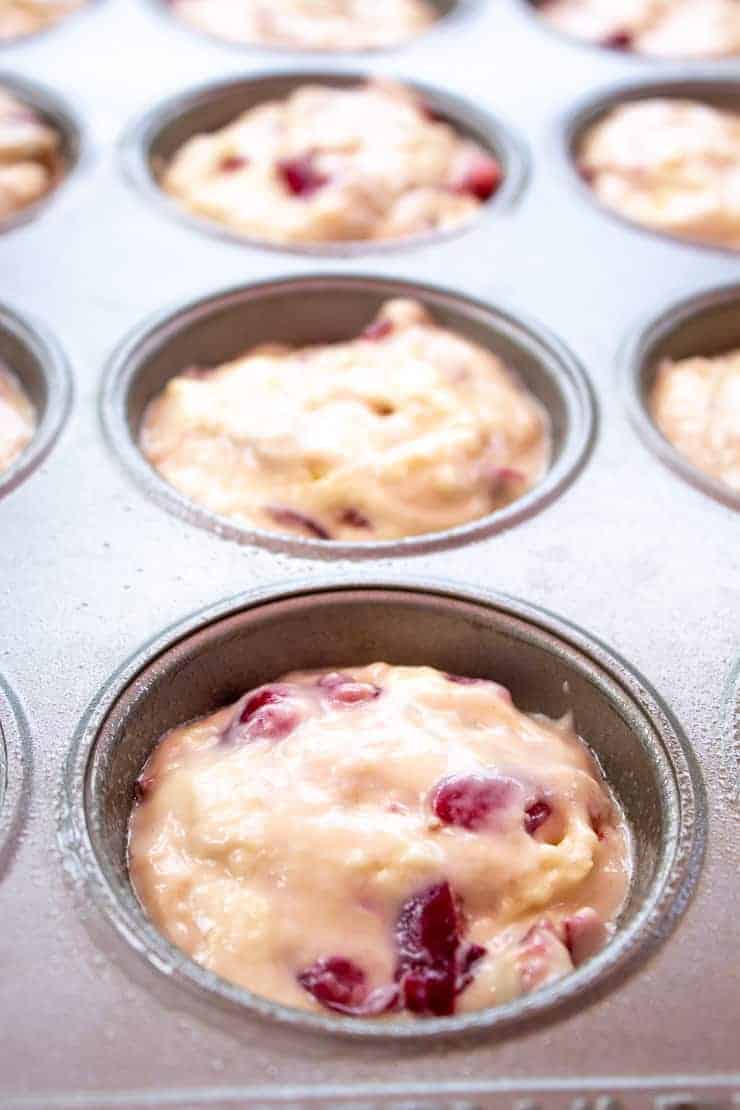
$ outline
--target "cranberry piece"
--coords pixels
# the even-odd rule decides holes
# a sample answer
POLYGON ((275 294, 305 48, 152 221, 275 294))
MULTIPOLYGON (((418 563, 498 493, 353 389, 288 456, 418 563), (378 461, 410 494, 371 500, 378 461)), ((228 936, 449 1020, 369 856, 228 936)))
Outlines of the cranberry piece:
POLYGON ((219 167, 222 172, 231 173, 247 167, 249 164, 249 159, 240 155, 231 155, 222 159, 219 167))
POLYGON ((467 193, 482 201, 488 200, 499 188, 503 180, 503 171, 496 159, 486 155, 481 155, 473 159, 456 186, 458 192, 467 193))
POLYGON ((372 1016, 386 1012, 397 1004, 399 988, 392 986, 379 988, 372 992, 368 990, 365 973, 356 963, 344 957, 330 957, 318 961, 297 975, 298 982, 325 1007, 338 1012, 355 1016, 372 1016))
POLYGON ((524 824, 525 830, 529 835, 533 836, 540 827, 545 823, 552 813, 552 806, 546 801, 542 799, 536 801, 526 808, 524 818, 524 824))
POLYGON ((565 920, 564 925, 565 943, 575 967, 597 953, 605 944, 607 937, 607 930, 605 924, 594 910, 590 908, 584 908, 565 920))
POLYGON ((634 36, 628 29, 621 29, 610 33, 603 37, 600 44, 605 48, 617 50, 631 50, 634 45, 634 36))
POLYGON ((299 715, 295 707, 287 698, 285 687, 269 686, 256 691, 248 697, 240 714, 238 724, 246 726, 246 733, 249 739, 264 738, 272 740, 282 740, 293 731, 299 722, 299 715))
POLYGON ((312 155, 308 154, 299 157, 279 161, 277 165, 278 172, 284 185, 293 195, 304 198, 309 197, 328 182, 328 176, 318 171, 312 155))
POLYGON ((488 822, 492 814, 511 805, 517 791, 517 785, 513 780, 502 777, 490 777, 478 775, 454 776, 442 781, 437 787, 433 795, 432 806, 435 814, 442 822, 471 830, 479 829, 488 822))
POLYGON ((391 320, 381 318, 374 321, 367 326, 361 334, 361 338, 370 341, 378 341, 384 339, 393 332, 393 324, 391 320))
POLYGON ((325 690, 330 701, 335 704, 348 706, 376 699, 380 694, 382 689, 374 684, 357 681, 340 672, 332 672, 321 677, 317 684, 321 689, 325 690))
POLYGON ((341 523, 345 524, 351 527, 362 529, 371 529, 370 521, 358 510, 352 506, 342 511, 340 518, 341 523))
POLYGON ((289 527, 296 527, 308 532, 316 538, 323 540, 331 540, 331 534, 314 518, 291 509, 279 506, 267 506, 266 510, 276 523, 289 527))

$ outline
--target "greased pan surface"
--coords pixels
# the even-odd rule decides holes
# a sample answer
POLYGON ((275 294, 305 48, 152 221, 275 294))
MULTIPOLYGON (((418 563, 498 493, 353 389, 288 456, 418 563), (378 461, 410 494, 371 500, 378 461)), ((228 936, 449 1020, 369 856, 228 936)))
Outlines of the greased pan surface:
MULTIPOLYGON (((531 155, 529 178, 515 205, 445 241, 338 260, 273 252, 211 237, 166 216, 126 179, 117 147, 121 135, 157 105, 194 88, 300 70, 306 55, 225 47, 178 25, 146 0, 103 0, 82 17, 3 53, 4 70, 60 93, 87 135, 87 157, 32 221, 0 236, 3 305, 67 352, 74 382, 74 403, 51 452, 0 498, 1 672, 9 694, 0 695, 7 782, 0 817, 0 955, 3 969, 1 1103, 8 1107, 401 1105, 583 1107, 609 1097, 613 1106, 730 1105, 737 1091, 738 964, 733 955, 738 914, 737 692, 740 524, 738 513, 663 464, 633 425, 634 379, 626 370, 632 343, 650 350, 652 323, 689 301, 701 310, 708 292, 738 285, 737 258, 654 236, 610 218, 585 199, 565 161, 569 122, 580 103, 644 81, 712 77, 712 67, 665 65, 577 46, 539 26, 519 0, 467 3, 414 45, 357 59, 321 56, 322 70, 394 74, 461 98, 517 135, 531 155), (241 606, 223 600, 247 593, 272 606, 293 579, 317 593, 324 578, 351 590, 397 577, 407 590, 429 592, 431 579, 475 605, 494 594, 517 598, 503 624, 537 625, 539 607, 555 612, 556 634, 618 676, 629 673, 629 703, 650 708, 655 733, 684 735, 702 777, 686 766, 671 773, 674 796, 689 790, 696 807, 696 835, 677 845, 675 863, 684 877, 662 916, 661 942, 573 1002, 452 1038, 389 1039, 294 1028, 184 981, 136 930, 121 932, 117 898, 83 846, 97 838, 98 816, 83 783, 100 781, 98 756, 80 761, 82 735, 99 756, 112 733, 86 730, 142 667, 141 646, 154 642, 167 694, 166 649, 191 630, 189 614, 208 609, 210 624, 241 606), (369 278, 374 282, 408 282, 452 291, 455 301, 479 302, 565 346, 589 376, 598 414, 586 463, 547 505, 502 530, 458 536, 441 546, 352 558, 350 554, 234 540, 173 513, 137 481, 99 417, 112 353, 147 321, 234 290, 290 279, 369 278)), ((533 674, 507 637, 489 658, 521 671, 518 689, 529 704, 587 704, 562 660, 533 674)), ((217 697, 234 678, 217 649, 198 688, 217 697)), ((658 780, 634 773, 638 797, 659 799, 658 780)), ((703 343, 725 344, 709 314, 695 333, 703 343)), ((356 325, 337 298, 336 336, 356 325)), ((163 718, 152 715, 152 735, 138 717, 138 741, 149 742, 163 718)), ((660 349, 680 351, 689 333, 678 330, 660 349)), ((590 739, 603 748, 628 722, 590 739)), ((643 844, 662 845, 662 833, 645 826, 643 844)), ((722 63, 722 79, 740 78, 740 67, 722 63)), ((34 347, 48 371, 57 359, 34 347)))

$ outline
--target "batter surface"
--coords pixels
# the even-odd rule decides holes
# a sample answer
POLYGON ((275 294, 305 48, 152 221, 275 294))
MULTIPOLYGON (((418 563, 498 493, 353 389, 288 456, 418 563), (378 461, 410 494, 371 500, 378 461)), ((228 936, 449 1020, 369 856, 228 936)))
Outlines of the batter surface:
POLYGON ((375 541, 443 530, 481 517, 519 497, 542 476, 550 459, 549 419, 537 400, 520 385, 494 353, 436 325, 421 304, 406 300, 388 301, 358 340, 297 349, 275 344, 255 348, 234 361, 212 370, 194 369, 174 377, 145 410, 140 436, 142 452, 168 482, 195 502, 220 515, 272 531, 324 539, 375 541))
POLYGON ((0 41, 12 39, 35 33, 52 25, 82 6, 85 0, 0 0, 0 41))
POLYGON ((740 5, 737 0, 544 0, 540 8, 543 16, 559 30, 602 46, 669 58, 696 58, 740 55, 740 5))
POLYGON ((676 99, 647 99, 624 104, 613 109, 587 133, 577 157, 580 171, 602 203, 633 221, 672 235, 740 251, 740 113, 723 110, 695 101, 676 99))
POLYGON ((162 176, 161 186, 187 211, 216 221, 249 236, 280 243, 393 239, 465 223, 497 191, 503 177, 499 163, 478 145, 460 136, 454 128, 435 119, 415 93, 393 81, 377 81, 344 89, 313 85, 301 86, 283 101, 269 101, 249 110, 223 129, 191 138, 177 152, 162 176))
POLYGON ((310 50, 353 50, 396 46, 420 34, 435 22, 437 16, 432 5, 425 0, 171 0, 175 13, 201 30, 228 40, 310 50))
POLYGON ((158 929, 204 967, 255 992, 293 1007, 355 1015, 443 1015, 497 1005, 557 979, 604 946, 626 894, 631 870, 628 831, 592 759, 567 720, 557 723, 516 710, 508 690, 491 681, 446 675, 427 667, 400 667, 377 663, 340 672, 294 673, 244 696, 233 706, 167 733, 144 768, 130 825, 129 866, 135 890, 158 929))
POLYGON ((654 420, 666 438, 695 466, 740 493, 740 349, 711 358, 694 357, 675 362, 667 360, 660 366, 651 398, 651 409, 654 420))
POLYGON ((20 455, 32 439, 36 424, 36 414, 33 406, 16 377, 0 364, 0 473, 8 469, 20 455))
POLYGON ((56 184, 61 166, 60 143, 58 133, 44 123, 34 110, 0 87, 0 220, 9 217, 41 198, 56 184))

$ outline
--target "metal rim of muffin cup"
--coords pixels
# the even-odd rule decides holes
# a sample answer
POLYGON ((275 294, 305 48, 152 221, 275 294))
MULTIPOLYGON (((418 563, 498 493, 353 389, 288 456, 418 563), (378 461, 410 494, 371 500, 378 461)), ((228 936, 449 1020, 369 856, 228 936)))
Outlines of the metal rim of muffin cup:
POLYGON ((740 111, 740 78, 717 76, 715 72, 706 70, 706 63, 704 70, 687 77, 685 69, 664 71, 662 78, 623 82, 606 88, 581 100, 568 111, 558 126, 558 141, 570 184, 601 214, 624 229, 692 251, 708 252, 737 260, 740 256, 740 249, 676 233, 642 224, 603 203, 578 171, 578 151, 587 131, 606 116, 609 111, 624 104, 652 98, 689 99, 714 107, 740 111))
POLYGON ((31 441, 9 468, 0 473, 0 498, 14 490, 49 454, 65 422, 72 401, 72 382, 66 356, 55 338, 37 321, 19 314, 7 306, 0 304, 0 364, 15 376, 29 397, 36 411, 37 423, 31 441))
POLYGON ((345 577, 264 587, 213 606, 166 630, 123 665, 92 701, 78 727, 65 771, 60 836, 69 870, 114 929, 147 964, 199 1002, 216 1005, 224 1014, 268 1018, 298 1029, 374 1039, 436 1037, 480 1031, 502 1034, 569 1014, 622 979, 670 933, 687 904, 702 865, 706 832, 706 805, 700 768, 678 722, 644 678, 602 643, 559 617, 516 599, 447 581, 345 577), (137 901, 127 872, 128 826, 137 776, 163 731, 234 701, 242 692, 292 669, 367 663, 373 657, 395 663, 426 664, 448 671, 494 678, 510 687, 518 708, 556 718, 573 708, 576 728, 588 741, 631 827, 634 871, 630 891, 613 937, 601 952, 572 973, 540 991, 493 1008, 420 1021, 370 1020, 326 1016, 285 1006, 256 995, 205 970, 164 938, 137 901))
POLYGON ((568 43, 577 48, 598 53, 618 61, 659 68, 669 66, 681 66, 684 72, 688 68, 701 68, 711 65, 726 68, 731 72, 737 65, 740 55, 724 55, 716 57, 709 55, 684 57, 673 55, 657 55, 616 46, 611 46, 601 42, 587 39, 561 29, 554 25, 537 9, 543 5, 543 0, 516 0, 517 5, 522 9, 530 21, 540 26, 546 34, 563 43, 568 43))
POLYGON ((726 725, 726 740, 723 778, 727 797, 736 810, 740 810, 740 656, 738 656, 732 668, 727 682, 723 699, 724 711, 723 715, 726 725))
POLYGON ((697 489, 728 507, 740 511, 740 491, 736 492, 717 478, 703 472, 677 450, 656 425, 649 407, 650 395, 660 363, 666 357, 678 359, 693 356, 710 356, 727 352, 740 346, 740 284, 733 284, 688 297, 672 305, 635 334, 627 343, 622 355, 624 391, 629 416, 641 439, 657 458, 697 489))
POLYGON ((149 6, 163 19, 175 24, 187 34, 201 38, 214 45, 234 51, 268 53, 283 55, 288 54, 301 57, 326 58, 332 56, 347 58, 363 56, 375 56, 387 53, 393 54, 408 49, 466 14, 466 10, 476 6, 482 0, 430 0, 431 5, 440 13, 434 23, 417 34, 399 42, 384 45, 347 49, 304 47, 288 44, 247 41, 243 42, 223 36, 196 25, 174 13, 170 0, 148 0, 149 6))
POLYGON ((160 505, 189 522, 230 540, 315 558, 375 558, 439 550, 498 532, 524 521, 551 503, 575 478, 585 464, 593 444, 596 425, 595 399, 587 376, 572 352, 546 329, 512 311, 484 303, 440 287, 378 276, 321 275, 272 279, 213 294, 157 315, 137 328, 114 353, 106 369, 101 396, 101 416, 108 439, 139 486, 160 505), (264 341, 276 341, 309 344, 357 338, 383 302, 396 296, 417 298, 439 322, 500 355, 549 414, 553 458, 542 479, 521 497, 485 516, 450 529, 392 540, 361 542, 317 539, 262 529, 218 515, 193 501, 170 485, 146 459, 137 441, 144 408, 171 378, 192 365, 215 366, 264 341))
POLYGON ((74 174, 80 169, 87 154, 83 125, 80 118, 63 98, 47 87, 10 72, 2 71, 0 75, 0 88, 6 89, 20 101, 36 112, 42 120, 57 132, 61 141, 60 164, 58 174, 50 189, 33 203, 26 205, 11 216, 0 219, 0 235, 27 224, 43 213, 48 206, 55 202, 74 174))
POLYGON ((12 689, 0 674, 0 882, 8 869, 24 817, 31 763, 31 751, 26 720, 20 705, 12 689))
POLYGON ((503 170, 503 180, 496 192, 465 223, 386 240, 337 240, 300 243, 280 242, 239 232, 220 221, 188 212, 159 185, 158 177, 182 144, 195 134, 213 132, 233 121, 242 112, 271 99, 282 99, 303 84, 314 83, 337 88, 354 88, 375 75, 367 71, 327 70, 292 68, 289 72, 271 71, 249 77, 199 85, 160 102, 126 127, 119 142, 119 158, 125 177, 157 210, 184 226, 216 238, 245 247, 313 257, 354 257, 409 251, 472 233, 486 220, 500 217, 515 203, 525 186, 529 172, 529 152, 522 139, 498 118, 462 97, 423 83, 388 74, 419 95, 430 108, 466 138, 472 138, 497 159, 503 170))

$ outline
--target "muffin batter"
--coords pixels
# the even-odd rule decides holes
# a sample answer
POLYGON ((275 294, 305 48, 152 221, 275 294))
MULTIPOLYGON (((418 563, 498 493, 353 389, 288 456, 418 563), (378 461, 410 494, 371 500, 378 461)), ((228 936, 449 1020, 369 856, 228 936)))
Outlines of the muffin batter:
POLYGON ((435 324, 422 306, 414 301, 388 301, 358 340, 297 349, 276 344, 257 347, 231 362, 211 370, 193 369, 173 378, 145 410, 140 436, 142 451, 166 481, 195 502, 220 515, 272 531, 328 540, 372 541, 440 531, 481 517, 519 497, 542 477, 550 456, 547 414, 493 353, 435 324))
POLYGON ((740 55, 740 3, 736 0, 544 0, 540 9, 545 18, 561 31, 602 46, 668 58, 698 58, 740 55))
POLYGON ((658 427, 675 448, 695 466, 740 494, 740 348, 728 353, 710 358, 694 357, 675 362, 666 359, 660 367, 651 397, 651 412, 658 427))
POLYGON ((312 243, 354 240, 387 240, 459 225, 469 220, 500 186, 503 174, 498 163, 478 145, 460 136, 452 127, 436 119, 413 92, 394 82, 377 80, 345 89, 313 85, 301 86, 283 101, 269 101, 249 110, 223 129, 191 138, 177 152, 162 176, 161 186, 187 211, 216 221, 246 235, 278 243, 312 243))
POLYGON ((682 99, 648 99, 622 104, 611 111, 588 132, 578 155, 579 169, 601 202, 632 221, 669 234, 736 250, 740 249, 740 113, 682 99))
POLYGON ((36 423, 36 417, 34 408, 16 377, 0 364, 0 473, 6 471, 20 455, 32 439, 36 423))
POLYGON ((0 41, 29 35, 53 25, 72 12, 81 7, 85 0, 0 0, 0 41))
POLYGON ((0 87, 0 220, 11 216, 41 198, 56 184, 61 164, 59 136, 56 131, 44 123, 34 110, 0 87))
POLYGON ((208 969, 261 995, 294 1007, 353 1015, 440 1015, 489 1007, 534 990, 564 975, 604 946, 626 894, 631 867, 627 829, 592 759, 567 718, 559 723, 517 711, 507 690, 491 681, 447 675, 427 667, 401 667, 377 663, 341 672, 297 672, 243 696, 236 704, 165 735, 142 772, 130 824, 129 873, 144 908, 164 935, 208 969))
POLYGON ((314 50, 354 50, 396 46, 425 31, 437 18, 432 5, 425 0, 171 0, 173 9, 180 17, 205 32, 231 41, 314 50))

